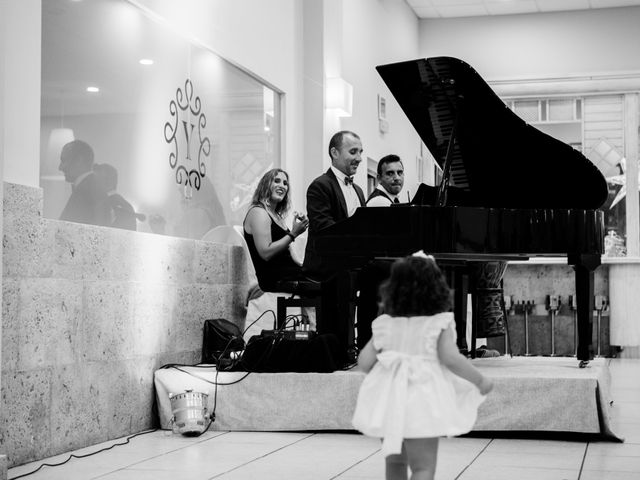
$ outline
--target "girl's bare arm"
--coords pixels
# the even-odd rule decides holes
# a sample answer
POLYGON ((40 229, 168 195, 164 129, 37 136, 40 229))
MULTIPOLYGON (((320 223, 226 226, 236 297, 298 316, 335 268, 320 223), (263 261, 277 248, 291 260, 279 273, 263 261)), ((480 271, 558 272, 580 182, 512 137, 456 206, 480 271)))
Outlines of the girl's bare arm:
POLYGON ((485 395, 490 392, 493 387, 492 381, 486 377, 482 375, 480 371, 472 365, 470 361, 460 353, 454 341, 453 333, 451 329, 446 329, 442 331, 438 340, 438 355, 441 363, 445 365, 450 371, 476 385, 482 394, 485 395))
POLYGON ((361 371, 366 373, 370 371, 377 361, 377 352, 373 344, 373 340, 371 338, 362 350, 359 355, 357 364, 354 368, 355 371, 361 371))

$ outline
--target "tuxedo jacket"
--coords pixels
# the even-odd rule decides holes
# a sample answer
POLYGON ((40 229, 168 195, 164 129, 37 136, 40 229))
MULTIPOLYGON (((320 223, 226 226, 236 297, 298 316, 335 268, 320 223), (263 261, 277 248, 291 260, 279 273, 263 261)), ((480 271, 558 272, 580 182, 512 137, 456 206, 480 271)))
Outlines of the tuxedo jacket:
MULTIPOLYGON (((316 251, 315 245, 316 237, 319 231, 349 217, 345 199, 335 174, 330 169, 314 180, 307 189, 306 199, 307 203, 306 207, 309 220, 308 239, 306 247, 303 269, 311 278, 324 278, 333 272, 327 267, 322 265, 321 260, 316 251)), ((353 185, 360 202, 360 206, 365 206, 365 198, 362 189, 354 183, 353 185)))
POLYGON ((78 185, 72 186, 72 192, 60 217, 60 220, 97 225, 105 226, 109 224, 109 208, 107 204, 107 196, 106 192, 100 185, 95 174, 92 172, 81 181, 78 185))

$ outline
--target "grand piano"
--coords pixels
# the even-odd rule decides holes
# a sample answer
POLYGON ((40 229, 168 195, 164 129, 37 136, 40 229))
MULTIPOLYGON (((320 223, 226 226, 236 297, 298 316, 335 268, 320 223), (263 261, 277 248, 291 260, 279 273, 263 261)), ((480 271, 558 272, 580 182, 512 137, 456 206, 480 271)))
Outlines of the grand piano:
MULTIPOLYGON (((500 260, 523 260, 532 257, 565 257, 574 270, 578 328, 577 358, 583 368, 592 357, 593 278, 603 251, 604 225, 603 212, 598 210, 607 199, 608 192, 605 177, 587 158, 570 146, 541 132, 518 117, 506 106, 472 67, 463 61, 452 57, 436 57, 378 66, 376 69, 442 170, 442 180, 438 186, 421 185, 411 203, 397 206, 359 208, 353 216, 318 232, 316 246, 325 263, 358 269, 373 259, 401 257, 420 250, 432 255, 442 264, 463 267, 472 263, 500 260)), ((466 314, 466 304, 457 301, 454 307, 456 318, 466 314)))

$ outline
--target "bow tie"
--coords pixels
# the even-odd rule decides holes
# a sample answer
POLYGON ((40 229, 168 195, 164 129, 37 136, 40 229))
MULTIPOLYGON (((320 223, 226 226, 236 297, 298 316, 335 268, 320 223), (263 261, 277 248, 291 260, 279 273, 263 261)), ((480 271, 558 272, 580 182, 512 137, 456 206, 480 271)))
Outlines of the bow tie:
POLYGON ((353 177, 349 176, 345 176, 344 182, 346 186, 354 184, 353 183, 353 177))
POLYGON ((393 204, 394 203, 398 204, 399 203, 399 199, 397 197, 393 200, 393 204))

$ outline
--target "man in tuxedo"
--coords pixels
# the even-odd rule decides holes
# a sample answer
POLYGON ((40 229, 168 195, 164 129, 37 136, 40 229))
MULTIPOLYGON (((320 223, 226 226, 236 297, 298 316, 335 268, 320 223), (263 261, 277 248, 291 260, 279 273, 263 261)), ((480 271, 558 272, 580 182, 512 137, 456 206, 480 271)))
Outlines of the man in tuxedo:
POLYGON ((109 222, 109 212, 107 204, 107 195, 105 190, 101 185, 93 171, 94 153, 90 145, 81 140, 74 140, 64 145, 61 152, 59 170, 63 172, 66 181, 72 185, 72 192, 60 217, 60 220, 106 226, 109 222))
POLYGON ((317 326, 318 333, 332 333, 337 335, 342 349, 347 356, 345 362, 354 361, 356 352, 352 349, 354 340, 351 336, 352 308, 338 292, 353 288, 353 274, 346 271, 340 271, 323 264, 316 251, 316 236, 319 231, 351 216, 357 208, 366 205, 363 190, 353 182, 353 178, 362 160, 362 145, 359 135, 349 131, 340 131, 331 138, 328 149, 331 160, 331 167, 309 185, 306 196, 307 200, 307 214, 310 221, 303 269, 309 277, 323 281, 322 317, 317 326))

